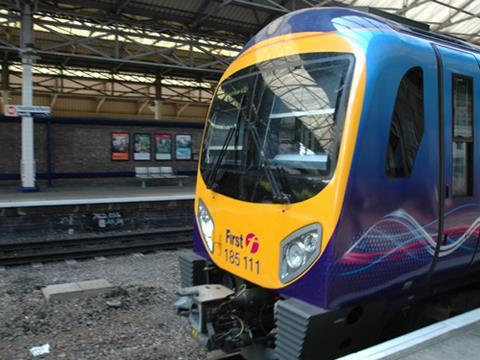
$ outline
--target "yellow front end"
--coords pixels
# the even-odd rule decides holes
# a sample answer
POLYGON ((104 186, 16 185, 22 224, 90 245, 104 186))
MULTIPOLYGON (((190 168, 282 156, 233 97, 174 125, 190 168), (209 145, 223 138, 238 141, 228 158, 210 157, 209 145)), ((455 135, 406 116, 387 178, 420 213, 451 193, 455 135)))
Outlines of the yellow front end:
MULTIPOLYGON (((365 58, 363 52, 343 36, 337 33, 295 33, 281 36, 266 40, 253 46, 239 56, 230 66, 222 77, 221 82, 240 70, 263 61, 296 54, 323 52, 335 52, 350 53, 355 56, 355 64, 345 116, 345 120, 335 173, 329 183, 316 195, 306 200, 290 204, 251 203, 227 197, 207 188, 206 181, 199 172, 196 189, 195 210, 197 220, 200 202, 206 207, 213 220, 214 225, 213 238, 213 253, 208 250, 215 264, 224 270, 265 288, 277 289, 288 285, 305 274, 321 256, 328 244, 339 218, 343 201, 358 128, 365 86, 365 58), (297 277, 288 281, 282 281, 280 274, 281 242, 296 230, 312 224, 319 224, 321 228, 321 246, 319 254, 310 266, 297 277)), ((209 248, 203 238, 205 248, 209 248)))

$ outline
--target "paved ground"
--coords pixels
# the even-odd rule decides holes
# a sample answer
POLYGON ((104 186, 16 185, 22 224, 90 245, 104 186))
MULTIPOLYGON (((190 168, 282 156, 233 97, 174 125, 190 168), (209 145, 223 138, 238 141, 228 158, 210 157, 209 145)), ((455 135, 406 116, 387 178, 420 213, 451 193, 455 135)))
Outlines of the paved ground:
POLYGON ((480 325, 479 318, 480 310, 476 310, 429 326, 380 344, 346 356, 338 360, 450 360, 454 359, 469 360, 476 360, 480 358, 480 325))
POLYGON ((190 336, 185 320, 173 314, 172 305, 176 298, 175 291, 178 285, 177 252, 163 252, 141 256, 109 257, 105 259, 73 262, 48 263, 40 267, 24 266, 0 270, 0 359, 32 359, 29 348, 49 343, 52 352, 44 358, 53 359, 203 359, 207 355, 190 336), (43 299, 40 289, 46 285, 95 279, 104 278, 119 288, 114 294, 85 299, 77 299, 48 303, 43 299))

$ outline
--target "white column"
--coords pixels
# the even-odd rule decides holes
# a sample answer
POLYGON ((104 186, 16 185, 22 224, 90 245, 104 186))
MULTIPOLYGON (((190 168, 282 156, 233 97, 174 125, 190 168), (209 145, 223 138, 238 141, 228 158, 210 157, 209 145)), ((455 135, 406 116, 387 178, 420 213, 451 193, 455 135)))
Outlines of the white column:
MULTIPOLYGON (((33 21, 31 5, 26 3, 22 15, 22 47, 21 51, 22 65, 22 106, 33 106, 32 64, 34 59, 33 38, 33 21)), ((22 117, 22 147, 21 170, 21 179, 22 183, 21 190, 25 192, 32 191, 37 191, 35 167, 34 144, 34 126, 32 117, 22 117)))
POLYGON ((2 64, 2 89, 1 93, 2 99, 2 112, 5 116, 5 111, 6 107, 9 103, 9 98, 10 94, 9 87, 9 71, 8 67, 9 65, 7 60, 5 59, 2 64))
POLYGON ((155 120, 161 120, 162 108, 162 101, 160 100, 155 100, 154 103, 154 107, 155 113, 154 111, 155 120))
MULTIPOLYGON (((34 144, 34 134, 33 117, 22 117, 22 154, 21 167, 22 189, 24 191, 32 191, 36 190, 36 185, 35 181, 36 176, 35 171, 34 144)), ((32 106, 32 75, 31 64, 23 63, 22 84, 22 105, 27 106, 32 106)))
POLYGON ((2 90, 2 112, 5 116, 5 111, 6 107, 9 103, 9 99, 10 93, 8 90, 2 90))

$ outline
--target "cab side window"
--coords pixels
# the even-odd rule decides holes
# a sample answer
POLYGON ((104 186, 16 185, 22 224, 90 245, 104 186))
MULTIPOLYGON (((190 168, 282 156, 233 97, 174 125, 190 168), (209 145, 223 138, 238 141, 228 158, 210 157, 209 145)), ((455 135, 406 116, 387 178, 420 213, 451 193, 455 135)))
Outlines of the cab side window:
POLYGON ((411 175, 420 143, 424 132, 424 96, 423 73, 421 67, 413 67, 405 74, 400 83, 398 90, 392 118, 386 159, 385 170, 387 176, 396 178, 407 177, 411 175))
POLYGON ((454 74, 452 79, 453 99, 453 112, 452 116, 453 122, 452 164, 452 192, 453 196, 468 196, 473 195, 473 122, 473 85, 472 78, 454 74))

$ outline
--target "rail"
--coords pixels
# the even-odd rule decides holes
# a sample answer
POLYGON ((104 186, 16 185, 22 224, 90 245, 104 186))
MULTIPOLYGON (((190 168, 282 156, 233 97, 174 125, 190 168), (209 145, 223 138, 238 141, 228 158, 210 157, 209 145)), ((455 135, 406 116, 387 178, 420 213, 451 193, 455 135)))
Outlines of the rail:
POLYGON ((67 239, 38 242, 21 242, 0 244, 0 266, 6 266, 17 265, 35 262, 43 262, 73 259, 89 258, 104 255, 117 255, 129 253, 169 249, 173 249, 190 246, 192 242, 192 233, 193 229, 190 227, 184 227, 180 228, 168 228, 156 231, 125 234, 102 234, 97 236, 81 237, 67 239))

